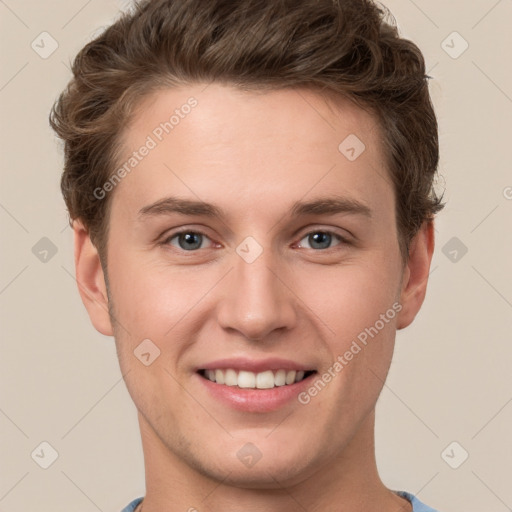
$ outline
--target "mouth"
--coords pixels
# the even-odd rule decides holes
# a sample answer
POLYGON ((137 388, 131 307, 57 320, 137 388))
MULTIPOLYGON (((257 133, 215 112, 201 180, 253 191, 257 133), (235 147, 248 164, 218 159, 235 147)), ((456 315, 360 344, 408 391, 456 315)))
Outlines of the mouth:
POLYGON ((216 404, 223 405, 232 410, 255 413, 270 413, 280 410, 285 407, 296 407, 301 405, 298 399, 299 394, 312 384, 313 380, 318 373, 317 367, 286 358, 273 357, 263 359, 255 357, 230 357, 198 365, 195 369, 195 374, 206 397, 214 400, 216 404))
POLYGON ((203 378, 217 384, 230 387, 242 389, 249 389, 266 390, 278 387, 288 387, 301 382, 317 372, 314 370, 297 370, 281 369, 273 370, 269 369, 258 372, 254 372, 240 369, 230 368, 221 368, 217 369, 201 369, 196 372, 203 378))

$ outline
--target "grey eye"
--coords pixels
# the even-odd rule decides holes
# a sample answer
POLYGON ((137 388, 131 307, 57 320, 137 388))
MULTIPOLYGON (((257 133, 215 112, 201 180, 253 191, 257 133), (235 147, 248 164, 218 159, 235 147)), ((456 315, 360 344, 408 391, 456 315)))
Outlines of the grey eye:
POLYGON ((304 237, 301 241, 307 239, 309 246, 308 248, 317 249, 325 249, 330 248, 333 238, 338 240, 339 244, 339 237, 335 234, 327 232, 321 231, 316 231, 310 233, 304 237))
POLYGON ((168 243, 171 245, 176 246, 172 241, 176 238, 178 244, 178 248, 189 251, 201 248, 203 238, 208 238, 200 233, 191 231, 187 232, 177 233, 168 239, 168 243))

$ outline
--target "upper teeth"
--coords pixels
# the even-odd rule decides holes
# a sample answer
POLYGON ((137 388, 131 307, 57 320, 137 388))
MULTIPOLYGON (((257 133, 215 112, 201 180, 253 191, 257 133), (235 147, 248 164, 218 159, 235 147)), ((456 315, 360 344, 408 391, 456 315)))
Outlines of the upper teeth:
POLYGON ((246 388, 269 389, 278 386, 289 385, 301 381, 304 377, 305 371, 286 370, 282 369, 275 371, 269 370, 258 373, 243 370, 237 371, 233 369, 217 369, 215 370, 205 370, 205 376, 211 381, 230 386, 237 386, 241 388, 246 388))

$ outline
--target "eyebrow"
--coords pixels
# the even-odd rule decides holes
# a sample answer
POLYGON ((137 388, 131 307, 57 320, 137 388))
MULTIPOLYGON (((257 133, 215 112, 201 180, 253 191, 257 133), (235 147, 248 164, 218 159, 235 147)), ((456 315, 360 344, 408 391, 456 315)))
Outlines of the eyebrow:
MULTIPOLYGON (((309 201, 298 201, 293 204, 289 214, 293 217, 298 217, 310 215, 332 215, 342 213, 360 215, 370 218, 372 217, 372 210, 365 204, 355 199, 337 196, 331 197, 323 197, 309 201)), ((227 215, 222 208, 210 203, 174 197, 166 197, 142 208, 139 212, 139 218, 177 213, 182 215, 227 218, 227 215)))

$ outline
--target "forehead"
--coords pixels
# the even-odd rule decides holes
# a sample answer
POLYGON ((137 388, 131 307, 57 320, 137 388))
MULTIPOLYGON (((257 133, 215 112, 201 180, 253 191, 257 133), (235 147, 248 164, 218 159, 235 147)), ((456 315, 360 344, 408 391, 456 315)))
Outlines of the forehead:
POLYGON ((380 131, 376 119, 370 114, 343 98, 328 97, 308 89, 283 89, 271 91, 242 91, 229 86, 214 83, 159 90, 146 97, 139 105, 132 121, 122 135, 124 163, 143 146, 151 147, 135 164, 116 188, 115 195, 140 205, 154 200, 166 193, 226 202, 230 197, 239 209, 268 202, 296 201, 307 194, 322 190, 345 195, 346 191, 360 197, 392 194, 390 181, 385 170, 380 131))
POLYGON ((174 138, 179 137, 185 124, 188 135, 192 135, 199 141, 213 144, 245 139, 244 151, 258 146, 258 140, 251 140, 250 135, 256 135, 276 141, 272 146, 277 151, 287 152, 288 147, 280 147, 279 143, 285 140, 290 144, 297 143, 310 145, 325 149, 332 140, 344 135, 348 130, 359 131, 361 136, 366 139, 367 145, 372 145, 379 140, 380 134, 376 119, 373 115, 354 104, 346 98, 305 88, 291 88, 266 91, 262 90, 243 91, 231 86, 213 83, 208 85, 201 84, 158 90, 151 93, 139 102, 131 122, 122 138, 127 148, 136 147, 142 134, 151 134, 161 143, 172 134, 174 138), (167 124, 167 131, 163 125, 167 124))

